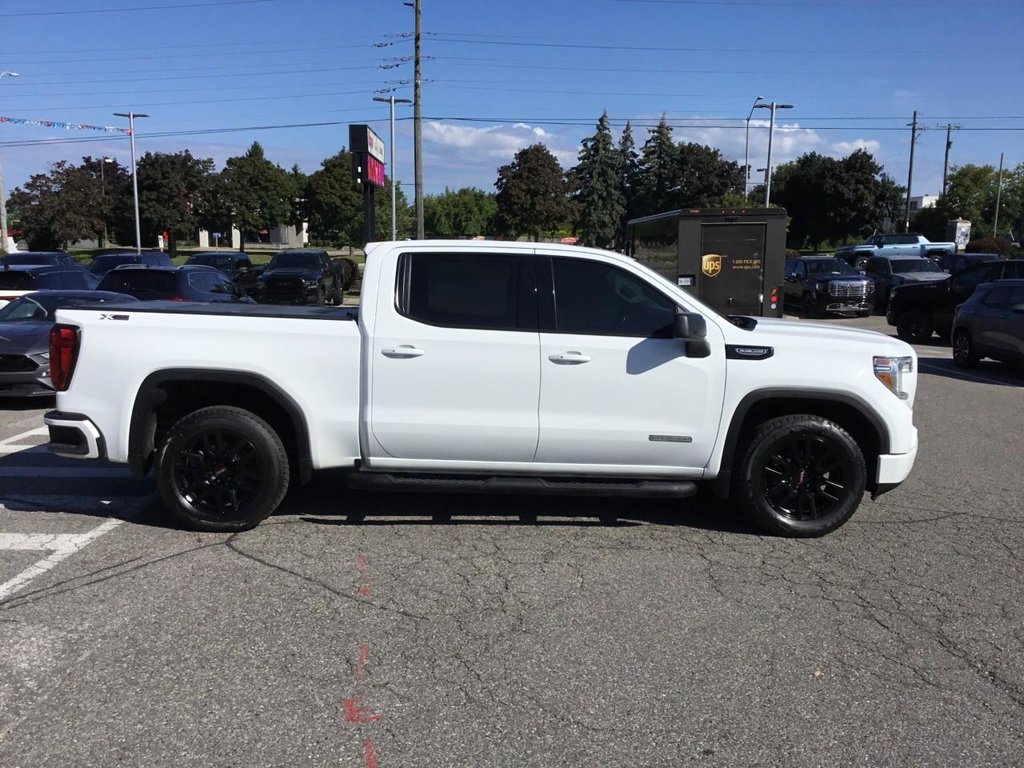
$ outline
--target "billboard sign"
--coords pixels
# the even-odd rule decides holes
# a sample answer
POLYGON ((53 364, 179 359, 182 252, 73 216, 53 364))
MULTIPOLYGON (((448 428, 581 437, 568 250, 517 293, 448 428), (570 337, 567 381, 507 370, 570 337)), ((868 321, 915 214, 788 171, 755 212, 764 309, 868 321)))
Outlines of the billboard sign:
POLYGON ((367 125, 354 124, 349 126, 349 150, 354 153, 365 153, 376 159, 382 163, 386 163, 384 141, 367 125))

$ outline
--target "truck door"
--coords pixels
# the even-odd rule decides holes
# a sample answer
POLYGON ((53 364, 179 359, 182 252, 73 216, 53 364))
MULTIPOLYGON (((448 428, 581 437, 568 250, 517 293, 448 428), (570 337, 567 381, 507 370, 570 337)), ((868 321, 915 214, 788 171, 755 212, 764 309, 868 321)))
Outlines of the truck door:
MULTIPOLYGON (((724 387, 725 362, 723 344, 712 341, 712 355, 705 358, 687 358, 684 343, 672 337, 672 324, 677 302, 639 275, 611 262, 555 257, 537 260, 541 315, 540 358, 541 371, 540 430, 536 462, 579 470, 588 465, 613 474, 616 468, 633 473, 698 475, 709 459, 717 437, 724 387)), ((709 325, 709 337, 717 330, 709 325)))
POLYGON ((384 267, 367 349, 368 435, 366 451, 371 463, 386 466, 386 459, 395 459, 424 461, 425 468, 443 462, 532 462, 537 445, 539 382, 539 344, 532 254, 523 257, 518 250, 451 248, 441 252, 412 248, 384 267))
POLYGON ((700 298, 724 314, 762 314, 764 285, 764 261, 766 229, 764 223, 704 223, 701 228, 701 259, 700 298))

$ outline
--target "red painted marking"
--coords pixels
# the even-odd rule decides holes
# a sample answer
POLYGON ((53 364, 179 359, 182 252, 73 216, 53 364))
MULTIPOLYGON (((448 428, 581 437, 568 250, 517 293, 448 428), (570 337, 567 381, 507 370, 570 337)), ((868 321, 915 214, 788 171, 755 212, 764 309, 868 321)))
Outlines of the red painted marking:
POLYGON ((370 708, 362 704, 363 697, 361 694, 345 700, 342 703, 345 713, 346 722, 361 724, 365 724, 373 722, 380 719, 382 715, 373 713, 370 708))
POLYGON ((372 741, 368 738, 364 740, 363 750, 364 752, 364 759, 366 768, 377 768, 377 759, 375 749, 372 741))
POLYGON ((372 588, 368 585, 363 585, 356 590, 355 594, 366 597, 370 596, 372 593, 372 588))
POLYGON ((372 593, 372 588, 370 583, 370 579, 368 566, 368 562, 365 556, 360 554, 356 558, 356 565, 360 572, 362 580, 362 585, 354 591, 358 596, 369 597, 372 593))
POLYGON ((361 682, 365 680, 366 676, 366 671, 365 667, 369 657, 369 648, 368 643, 364 642, 359 647, 356 663, 355 675, 357 680, 361 682))

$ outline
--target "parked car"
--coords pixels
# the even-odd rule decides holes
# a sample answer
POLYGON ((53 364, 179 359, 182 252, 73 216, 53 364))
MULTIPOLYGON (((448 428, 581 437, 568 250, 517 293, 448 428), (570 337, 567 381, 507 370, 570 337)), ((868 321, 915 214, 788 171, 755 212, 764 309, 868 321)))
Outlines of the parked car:
POLYGON ((956 273, 976 264, 991 261, 1001 260, 1005 258, 998 253, 956 253, 942 255, 938 261, 940 268, 951 273, 956 273))
POLYGON ((876 256, 892 258, 938 258, 947 253, 956 253, 957 245, 951 242, 932 242, 922 235, 911 233, 900 233, 898 234, 881 234, 869 236, 863 244, 842 246, 836 250, 835 256, 858 268, 863 268, 869 258, 876 256))
POLYGON ((262 273, 257 277, 251 292, 259 303, 274 304, 342 304, 345 285, 343 271, 329 256, 326 251, 313 249, 283 250, 274 255, 262 273))
POLYGON ((0 270, 0 308, 19 296, 36 291, 61 289, 70 290, 88 290, 96 288, 97 279, 85 269, 79 266, 24 265, 13 267, 5 265, 0 270))
POLYGON ((129 294, 141 300, 157 300, 211 302, 239 302, 254 303, 241 289, 222 273, 211 267, 195 265, 188 266, 152 267, 125 265, 109 271, 100 282, 98 289, 129 294))
POLYGON ((1024 364, 1024 279, 1013 279, 980 285, 966 302, 959 307, 955 315, 952 334, 953 360, 956 365, 963 367, 972 367, 982 358, 987 357, 1011 363, 1024 364))
POLYGON ((808 318, 829 312, 845 315, 853 314, 863 317, 870 315, 873 306, 875 283, 846 262, 830 256, 810 256, 786 259, 784 275, 784 303, 797 308, 808 318))
POLYGON ((196 265, 213 267, 221 272, 246 292, 251 290, 262 268, 254 266, 247 253, 239 251, 227 251, 225 252, 209 252, 195 253, 188 258, 185 263, 186 266, 196 265))
POLYGON ((864 267, 865 274, 875 282, 875 306, 882 311, 887 308, 889 292, 893 287, 911 283, 920 283, 946 279, 948 275, 940 269, 936 263, 929 258, 917 257, 896 257, 876 256, 868 259, 864 267))
POLYGON ((74 259, 64 251, 19 251, 6 254, 0 258, 0 266, 8 265, 13 266, 31 265, 40 266, 76 266, 74 259))
POLYGON ((886 315, 889 325, 896 326, 898 335, 905 340, 920 343, 928 340, 936 332, 942 337, 948 337, 951 331, 956 307, 969 299, 979 285, 990 281, 1019 278, 1024 279, 1024 260, 990 260, 975 264, 942 280, 924 283, 906 284, 894 288, 890 293, 886 315))
POLYGON ((30 293, 16 298, 0 309, 0 396, 41 396, 54 394, 50 383, 49 332, 55 321, 56 309, 100 302, 136 302, 134 298, 127 295, 90 290, 82 291, 53 290, 30 293))
POLYGON ((174 265, 168 254, 161 251, 143 251, 137 254, 134 250, 125 251, 114 251, 101 252, 94 255, 93 259, 88 266, 88 270, 95 275, 101 277, 114 268, 125 265, 137 264, 155 267, 169 267, 174 265))

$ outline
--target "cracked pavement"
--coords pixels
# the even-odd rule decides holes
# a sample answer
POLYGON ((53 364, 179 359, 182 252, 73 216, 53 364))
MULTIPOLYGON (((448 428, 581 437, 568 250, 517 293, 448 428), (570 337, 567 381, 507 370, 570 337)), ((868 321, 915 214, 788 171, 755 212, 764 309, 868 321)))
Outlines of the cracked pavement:
MULTIPOLYGON (((1024 467, 1015 438, 1024 433, 1023 380, 985 367, 1006 384, 979 383, 937 373, 923 374, 915 413, 922 440, 916 469, 904 486, 862 507, 842 530, 822 539, 797 541, 761 536, 741 519, 705 500, 680 502, 340 493, 336 475, 326 474, 289 496, 281 512, 253 531, 231 536, 185 532, 172 527, 143 485, 107 480, 140 500, 113 509, 128 520, 0 604, 0 764, 9 768, 51 766, 682 766, 1004 766, 1024 764, 1024 560, 1024 467), (596 515, 611 509, 620 516, 617 526, 600 525, 596 515), (519 514, 538 514, 538 523, 521 524, 519 514)), ((1 530, 81 531, 102 523, 104 509, 93 495, 76 496, 72 478, 61 482, 70 501, 60 509, 37 510, 22 484, 2 494, 1 530)))

